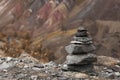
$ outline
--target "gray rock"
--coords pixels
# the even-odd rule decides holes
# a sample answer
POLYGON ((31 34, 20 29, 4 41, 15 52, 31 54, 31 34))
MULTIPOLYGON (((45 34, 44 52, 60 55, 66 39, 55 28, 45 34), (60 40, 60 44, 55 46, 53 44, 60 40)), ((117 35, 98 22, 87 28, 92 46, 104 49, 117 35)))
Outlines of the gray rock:
POLYGON ((115 77, 114 74, 115 73, 109 73, 102 71, 103 72, 99 74, 99 77, 104 78, 108 78, 113 79, 115 77))
POLYGON ((58 80, 69 80, 69 78, 65 77, 59 77, 58 80))
POLYGON ((96 55, 92 54, 86 54, 82 55, 68 55, 66 61, 66 62, 69 66, 69 64, 72 65, 70 64, 77 65, 89 64, 97 61, 96 55))
POLYGON ((12 62, 6 63, 8 62, 4 62, 0 65, 0 69, 4 69, 12 67, 16 64, 12 62))
POLYGON ((42 65, 45 67, 56 67, 57 65, 55 62, 51 61, 48 63, 42 65))
POLYGON ((82 65, 68 65, 64 64, 62 68, 64 71, 73 71, 86 72, 92 72, 94 69, 92 64, 82 65))
POLYGON ((27 74, 19 73, 21 74, 17 74, 16 73, 15 78, 19 79, 18 80, 23 78, 27 76, 27 74))
POLYGON ((44 65, 40 64, 36 64, 32 67, 40 68, 44 68, 44 65))
POLYGON ((96 48, 92 45, 81 45, 71 44, 67 46, 66 45, 65 50, 68 52, 66 53, 73 54, 81 54, 93 52, 95 49, 96 48))
POLYGON ((8 62, 12 60, 12 58, 11 57, 7 57, 6 60, 7 62, 8 60, 8 62))
POLYGON ((86 43, 91 44, 94 42, 92 42, 92 38, 86 37, 78 37, 74 36, 74 38, 73 36, 74 40, 82 42, 88 44, 86 43))
POLYGON ((66 71, 67 69, 68 71, 68 65, 66 64, 65 63, 62 67, 62 69, 66 71))
POLYGON ((3 62, 0 58, 0 64, 4 63, 3 62))
POLYGON ((79 31, 74 35, 77 37, 87 37, 88 35, 87 30, 83 31, 79 31))
POLYGON ((113 73, 113 70, 109 69, 107 69, 106 72, 111 73, 113 73))
POLYGON ((5 61, 7 59, 5 58, 1 58, 2 61, 5 61))
POLYGON ((118 77, 120 77, 120 72, 115 72, 114 74, 118 77))
POLYGON ((33 80, 37 80, 38 76, 36 75, 32 75, 31 78, 33 80))
POLYGON ((42 69, 37 67, 32 67, 32 69, 36 71, 40 71, 42 69))

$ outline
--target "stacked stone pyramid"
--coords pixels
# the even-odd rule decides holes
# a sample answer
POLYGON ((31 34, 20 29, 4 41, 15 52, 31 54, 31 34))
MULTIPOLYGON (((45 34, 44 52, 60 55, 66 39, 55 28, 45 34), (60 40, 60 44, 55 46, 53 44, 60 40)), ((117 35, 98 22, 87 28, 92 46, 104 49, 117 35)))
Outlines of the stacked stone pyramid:
POLYGON ((64 66, 65 69, 70 70, 80 71, 84 69, 87 70, 87 68, 93 65, 93 63, 97 61, 96 55, 94 54, 93 53, 95 49, 95 46, 93 45, 92 38, 89 37, 88 34, 87 30, 85 28, 81 27, 77 30, 77 32, 73 38, 74 40, 70 42, 70 45, 66 46, 65 49, 68 54, 66 60, 66 66, 64 66))

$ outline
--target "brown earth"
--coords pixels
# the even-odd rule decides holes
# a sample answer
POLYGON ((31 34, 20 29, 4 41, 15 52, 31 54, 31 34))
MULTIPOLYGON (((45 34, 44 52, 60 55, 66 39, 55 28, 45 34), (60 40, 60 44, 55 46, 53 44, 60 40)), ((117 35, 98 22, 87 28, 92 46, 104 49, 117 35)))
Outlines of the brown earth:
POLYGON ((48 61, 53 60, 59 62, 63 62, 65 57, 66 53, 64 50, 65 45, 67 45, 72 38, 72 37, 75 33, 77 28, 80 26, 86 26, 88 29, 92 37, 97 48, 96 53, 99 55, 103 55, 115 57, 120 58, 120 14, 119 16, 120 10, 120 1, 118 0, 65 0, 65 3, 61 0, 57 0, 55 1, 60 1, 58 4, 54 2, 44 2, 47 0, 1 0, 0 3, 0 32, 1 30, 0 38, 2 47, 1 48, 4 53, 7 53, 6 56, 10 56, 17 57, 24 51, 29 53, 41 61, 48 61))

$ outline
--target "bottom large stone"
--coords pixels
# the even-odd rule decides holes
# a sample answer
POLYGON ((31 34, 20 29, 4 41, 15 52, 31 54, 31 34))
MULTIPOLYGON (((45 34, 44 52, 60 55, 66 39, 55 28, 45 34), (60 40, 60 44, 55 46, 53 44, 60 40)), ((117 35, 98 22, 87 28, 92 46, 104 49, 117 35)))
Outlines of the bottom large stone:
POLYGON ((75 66, 71 65, 64 64, 62 68, 64 71, 73 71, 86 72, 92 72, 94 69, 93 64, 89 64, 80 66, 79 64, 79 66, 75 65, 77 66, 73 65, 75 66))

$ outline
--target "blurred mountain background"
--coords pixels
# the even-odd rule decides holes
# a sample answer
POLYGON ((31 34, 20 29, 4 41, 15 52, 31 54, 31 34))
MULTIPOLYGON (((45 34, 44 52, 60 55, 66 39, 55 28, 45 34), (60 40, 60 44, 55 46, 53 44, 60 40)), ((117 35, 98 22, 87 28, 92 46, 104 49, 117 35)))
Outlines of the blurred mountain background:
POLYGON ((88 29, 89 33, 93 39, 96 47, 96 54, 99 55, 111 56, 116 58, 120 58, 120 0, 0 0, 0 54, 6 56, 19 57, 21 53, 26 52, 43 62, 54 61, 60 63, 64 61, 66 54, 64 47, 72 40, 73 36, 76 32, 77 28, 81 26, 85 27, 88 29))

